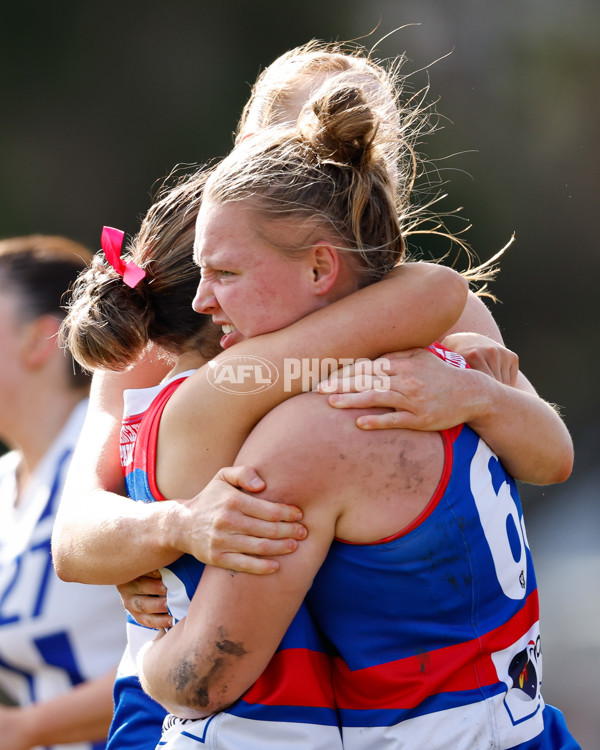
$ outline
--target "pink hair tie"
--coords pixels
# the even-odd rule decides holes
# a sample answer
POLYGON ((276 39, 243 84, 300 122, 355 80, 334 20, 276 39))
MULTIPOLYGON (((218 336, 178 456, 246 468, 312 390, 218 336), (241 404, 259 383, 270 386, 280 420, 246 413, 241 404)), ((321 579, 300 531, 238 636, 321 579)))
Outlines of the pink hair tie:
POLYGON ((133 262, 124 262, 121 258, 122 245, 123 245, 124 232, 114 228, 105 226, 102 231, 101 242, 101 246, 110 265, 118 274, 122 276, 125 284, 133 289, 146 275, 146 271, 133 262))

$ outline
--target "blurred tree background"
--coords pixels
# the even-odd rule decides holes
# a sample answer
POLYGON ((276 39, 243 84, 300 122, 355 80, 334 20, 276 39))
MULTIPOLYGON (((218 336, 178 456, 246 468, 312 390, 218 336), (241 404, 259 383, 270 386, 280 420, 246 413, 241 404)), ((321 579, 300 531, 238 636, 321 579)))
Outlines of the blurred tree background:
MULTIPOLYGON (((502 272, 492 289, 502 301, 492 308, 509 346, 519 353, 522 367, 543 397, 560 405, 576 442, 576 469, 566 486, 542 489, 524 487, 531 541, 537 564, 545 616, 545 698, 562 706, 580 742, 589 750, 600 747, 600 679, 599 590, 600 570, 599 451, 598 345, 596 298, 600 267, 596 230, 599 183, 598 98, 600 61, 600 6, 596 0, 505 0, 498 2, 475 0, 304 0, 300 3, 184 0, 60 0, 53 2, 5 2, 0 9, 0 84, 3 115, 0 119, 0 237, 37 232, 66 234, 96 249, 104 223, 134 233, 158 183, 176 164, 200 162, 223 155, 231 148, 233 130, 257 73, 283 51, 314 38, 337 40, 363 39, 367 47, 389 34, 376 48, 380 59, 407 52, 409 70, 427 69, 442 128, 422 148, 438 161, 449 198, 440 208, 464 207, 463 214, 473 225, 466 238, 482 260, 492 255, 516 232, 517 241, 502 260, 502 272)), ((419 249, 425 256, 440 251, 423 243, 419 249)))

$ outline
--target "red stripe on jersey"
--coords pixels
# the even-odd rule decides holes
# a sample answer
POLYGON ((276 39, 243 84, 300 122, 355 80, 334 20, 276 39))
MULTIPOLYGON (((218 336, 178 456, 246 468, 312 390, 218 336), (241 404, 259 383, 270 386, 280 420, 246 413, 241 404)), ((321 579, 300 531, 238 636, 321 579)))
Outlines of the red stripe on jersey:
POLYGON ((121 424, 119 445, 120 453, 120 461, 124 476, 133 470, 133 455, 137 437, 143 416, 143 414, 131 415, 123 419, 121 424))
POLYGON ((294 648, 280 651, 276 653, 265 670, 255 683, 242 697, 247 703, 283 706, 334 707, 334 701, 331 672, 332 666, 330 657, 323 653, 301 648, 294 648))
MULTIPOLYGON (((472 369, 466 361, 462 355, 452 351, 438 342, 433 342, 435 343, 425 348, 429 351, 450 365, 462 369, 472 369)), ((457 439, 463 426, 462 424, 448 429, 444 431, 453 443, 457 439)))
MULTIPOLYGON (((424 522, 429 515, 435 510, 447 487, 452 470, 452 445, 460 434, 463 424, 439 432, 444 442, 444 465, 442 475, 435 491, 430 501, 420 514, 409 525, 389 536, 372 542, 364 543, 351 542, 336 536, 336 540, 346 544, 359 546, 363 544, 368 545, 388 543, 408 534, 424 522)), ((468 369, 469 366, 462 356, 436 342, 425 348, 446 363, 461 369, 468 369)))
POLYGON ((453 467, 453 444, 459 436, 464 425, 459 425, 439 432, 443 442, 444 454, 444 465, 442 470, 442 474, 437 487, 430 500, 426 506, 416 518, 401 530, 387 537, 371 542, 352 542, 336 536, 336 540, 345 544, 357 546, 367 546, 385 544, 407 535, 423 523, 432 514, 446 491, 451 475, 453 467))
POLYGON ((466 361, 463 356, 449 349, 438 342, 433 342, 435 343, 425 348, 426 350, 434 354, 447 363, 460 369, 471 369, 469 364, 466 361))
POLYGON ((483 686, 496 684, 499 680, 491 655, 510 646, 525 634, 540 619, 537 590, 530 594, 521 610, 503 625, 476 639, 444 648, 372 667, 351 671, 343 660, 336 656, 334 662, 337 706, 344 709, 407 709, 416 707, 427 698, 434 694, 477 689, 483 686))
POLYGON ((135 431, 135 443, 133 453, 133 460, 125 468, 126 474, 136 469, 141 469, 146 472, 148 484, 151 493, 155 501, 162 501, 166 499, 159 490, 156 481, 156 454, 160 421, 163 412, 171 396, 186 379, 187 375, 173 380, 160 391, 142 415, 130 417, 123 421, 123 425, 121 429, 121 447, 122 455, 124 449, 123 440, 128 428, 135 431))

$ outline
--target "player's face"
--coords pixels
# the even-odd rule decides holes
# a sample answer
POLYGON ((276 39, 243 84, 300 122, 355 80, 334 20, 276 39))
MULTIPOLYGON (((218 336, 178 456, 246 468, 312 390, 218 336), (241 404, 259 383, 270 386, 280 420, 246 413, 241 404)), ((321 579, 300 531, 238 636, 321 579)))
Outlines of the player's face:
POLYGON ((311 292, 309 283, 311 271, 309 264, 302 259, 289 258, 259 235, 255 230, 256 218, 253 210, 242 202, 217 204, 205 199, 200 210, 196 229, 195 256, 201 270, 201 279, 193 305, 197 312, 212 315, 214 322, 223 328, 222 348, 226 348, 243 339, 283 328, 312 311, 321 304, 311 292))

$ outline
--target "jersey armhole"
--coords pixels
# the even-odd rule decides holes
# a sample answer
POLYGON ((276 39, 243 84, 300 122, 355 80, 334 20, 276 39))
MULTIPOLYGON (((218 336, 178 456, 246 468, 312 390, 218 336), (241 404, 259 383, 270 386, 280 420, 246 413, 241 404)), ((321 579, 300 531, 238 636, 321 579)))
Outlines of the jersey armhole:
POLYGON ((452 471, 453 461, 453 444, 462 429, 463 425, 442 431, 439 433, 443 443, 444 453, 444 463, 441 476, 437 486, 430 500, 427 505, 421 512, 410 524, 394 535, 381 541, 385 542, 394 540, 410 533, 424 522, 433 512, 439 503, 447 488, 452 471))
POLYGON ((407 535, 423 523, 433 512, 439 503, 447 488, 451 476, 453 464, 453 444, 460 434, 463 424, 459 426, 439 432, 443 444, 444 454, 444 462, 440 479, 436 488, 430 500, 418 516, 409 524, 397 532, 387 537, 371 542, 362 543, 358 542, 352 542, 336 537, 336 541, 346 544, 356 546, 370 546, 388 543, 407 535))
POLYGON ((156 464, 158 433, 163 412, 171 396, 184 381, 187 377, 183 377, 172 382, 163 389, 154 403, 149 407, 152 411, 151 422, 148 433, 147 458, 147 478, 150 491, 156 501, 166 501, 167 499, 158 488, 156 480, 156 464))

